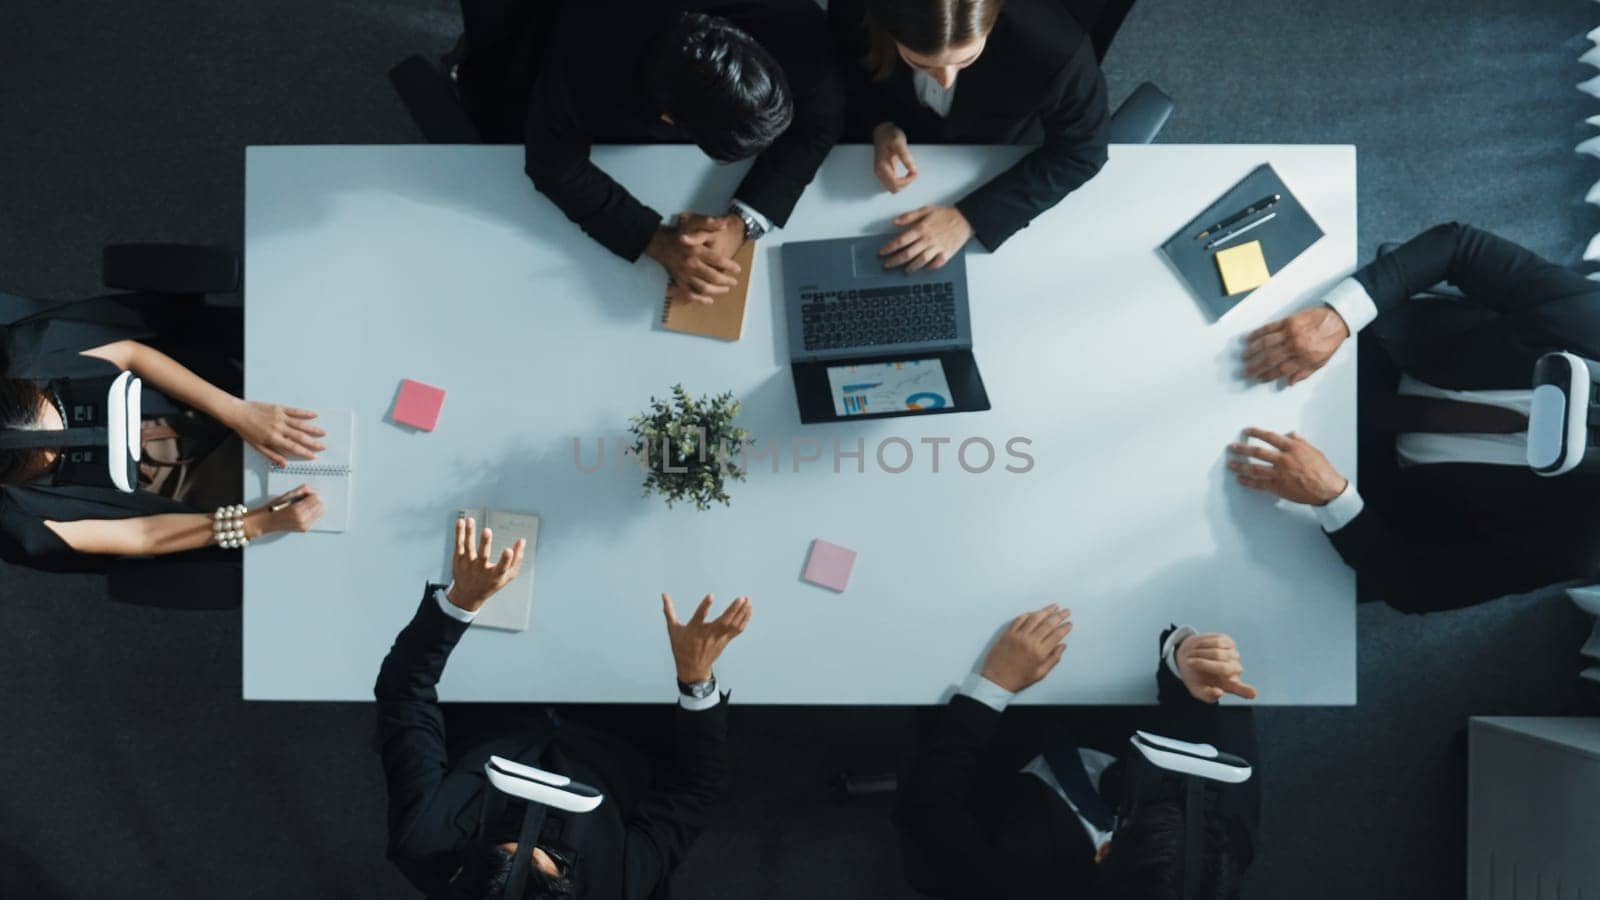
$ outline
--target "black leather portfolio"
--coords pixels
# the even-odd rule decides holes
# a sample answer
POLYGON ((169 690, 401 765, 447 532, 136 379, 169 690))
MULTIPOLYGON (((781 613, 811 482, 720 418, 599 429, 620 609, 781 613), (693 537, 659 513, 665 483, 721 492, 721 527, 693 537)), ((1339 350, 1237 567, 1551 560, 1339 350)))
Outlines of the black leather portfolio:
MULTIPOLYGON (((1165 242, 1160 249, 1215 321, 1253 293, 1255 287, 1239 288, 1240 270, 1229 265, 1236 283, 1231 294, 1216 257, 1219 252, 1235 251, 1227 261, 1232 264, 1243 261, 1246 275, 1264 261, 1265 272, 1260 273, 1261 280, 1282 270, 1323 236, 1323 232, 1269 163, 1259 166, 1165 242), (1256 254, 1250 243, 1259 242, 1259 257, 1250 259, 1256 254)), ((1244 278, 1244 285, 1257 279, 1244 278)))

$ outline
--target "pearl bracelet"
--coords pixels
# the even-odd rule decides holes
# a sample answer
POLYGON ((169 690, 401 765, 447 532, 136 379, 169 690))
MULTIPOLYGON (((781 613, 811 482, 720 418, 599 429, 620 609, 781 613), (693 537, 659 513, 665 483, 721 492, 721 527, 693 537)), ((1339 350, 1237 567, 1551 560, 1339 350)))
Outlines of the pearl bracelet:
POLYGON ((215 511, 213 519, 213 537, 217 545, 225 549, 241 549, 247 547, 250 541, 245 533, 243 520, 248 511, 247 507, 238 504, 220 507, 215 511))

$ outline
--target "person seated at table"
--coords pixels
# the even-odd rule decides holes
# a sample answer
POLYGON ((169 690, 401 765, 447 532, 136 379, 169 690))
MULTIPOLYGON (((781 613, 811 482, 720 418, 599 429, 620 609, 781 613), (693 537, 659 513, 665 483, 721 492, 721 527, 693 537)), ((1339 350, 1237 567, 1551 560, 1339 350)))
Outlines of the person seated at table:
POLYGON ((376 747, 381 756, 388 792, 388 856, 412 884, 430 898, 497 900, 519 852, 530 853, 534 871, 527 896, 638 899, 663 896, 668 880, 707 823, 728 778, 727 693, 720 692, 713 668, 726 646, 746 628, 754 613, 748 597, 736 598, 720 616, 710 618, 714 598, 706 595, 687 622, 680 620, 671 597, 662 594, 662 607, 680 692, 670 728, 674 751, 670 764, 657 767, 628 742, 539 708, 510 705, 444 709, 435 690, 450 656, 482 606, 517 575, 526 549, 522 540, 496 554, 491 531, 466 518, 456 522, 451 586, 428 585, 411 622, 400 632, 382 664, 374 689, 377 705, 376 747), (577 847, 516 846, 524 804, 512 804, 504 821, 489 822, 490 833, 478 833, 478 815, 486 786, 482 769, 491 754, 559 773, 600 790, 605 800, 585 818, 577 847))
POLYGON ((928 205, 910 211, 892 220, 901 233, 879 251, 889 267, 941 267, 974 238, 990 252, 1097 174, 1107 160, 1108 111, 1106 85, 1089 38, 1060 0, 831 0, 829 14, 841 52, 849 61, 847 139, 874 143, 874 173, 886 191, 899 192, 919 177, 912 143, 1040 144, 1020 161, 952 205, 928 205))
MULTIPOLYGON (((1119 732, 1111 754, 1079 745, 1059 711, 1052 710, 1033 728, 1006 728, 1018 721, 1005 713, 1013 697, 1049 676, 1065 654, 1064 638, 1073 630, 1069 611, 1055 604, 1015 617, 994 642, 979 672, 971 674, 945 707, 914 761, 895 815, 913 885, 936 896, 1023 900, 1065 897, 1181 898, 1187 820, 1180 791, 1163 791, 1153 800, 1141 789, 1139 803, 1128 803, 1128 731, 1119 732)), ((1160 706, 1141 716, 1140 729, 1166 737, 1208 744, 1253 763, 1258 756, 1253 709, 1218 707, 1224 693, 1254 700, 1257 690, 1240 680, 1243 670, 1237 645, 1228 635, 1171 626, 1160 634, 1156 676, 1160 706)), ((1205 821, 1198 898, 1231 898, 1253 858, 1260 811, 1258 776, 1225 790, 1205 821)))
POLYGON ((628 261, 647 254, 667 271, 674 300, 710 303, 736 285, 741 269, 732 257, 742 244, 784 224, 839 135, 843 121, 843 104, 824 15, 812 0, 584 0, 580 2, 517 3, 513 0, 463 0, 464 34, 458 80, 463 99, 487 142, 524 141, 526 170, 536 187, 596 241, 628 261), (589 159, 592 143, 693 142, 718 163, 755 159, 724 215, 684 215, 670 225, 589 159))
POLYGON ((0 428, 33 431, 64 431, 67 412, 54 386, 133 373, 144 382, 141 462, 137 489, 126 493, 110 486, 63 483, 57 476, 65 455, 60 448, 0 449, 0 560, 47 571, 102 573, 116 583, 156 584, 156 590, 111 590, 117 600, 176 608, 228 608, 240 604, 239 549, 223 531, 241 531, 245 541, 276 532, 305 531, 321 515, 322 501, 309 487, 232 517, 241 499, 242 439, 274 462, 313 458, 323 447, 313 411, 241 399, 238 359, 243 347, 240 311, 209 307, 192 308, 146 296, 131 300, 113 296, 60 305, 3 327, 4 373, 0 378, 0 428), (205 371, 230 390, 200 376, 194 369, 205 371), (281 501, 304 496, 287 507, 281 501), (218 528, 226 520, 237 528, 218 528))
POLYGON ((1251 429, 1229 464, 1243 485, 1314 507, 1324 530, 1343 559, 1357 572, 1363 600, 1382 600, 1398 610, 1417 613, 1458 608, 1596 573, 1600 547, 1600 474, 1579 470, 1557 477, 1541 477, 1527 464, 1527 432, 1535 362, 1546 352, 1561 350, 1600 359, 1600 284, 1502 238, 1464 224, 1439 224, 1370 263, 1332 289, 1322 303, 1254 331, 1244 353, 1246 377, 1295 385, 1317 372, 1352 335, 1360 332, 1360 491, 1305 437, 1251 429), (1459 298, 1425 293, 1443 280, 1459 288, 1459 298))

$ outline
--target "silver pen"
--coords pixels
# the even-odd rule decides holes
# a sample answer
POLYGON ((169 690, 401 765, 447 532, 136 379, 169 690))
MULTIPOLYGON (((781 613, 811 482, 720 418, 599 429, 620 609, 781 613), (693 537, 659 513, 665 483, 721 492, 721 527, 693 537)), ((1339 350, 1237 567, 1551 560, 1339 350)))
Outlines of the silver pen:
POLYGON ((1278 214, 1274 212, 1238 229, 1229 232, 1206 245, 1204 250, 1209 251, 1242 235, 1258 227, 1275 218, 1278 214))

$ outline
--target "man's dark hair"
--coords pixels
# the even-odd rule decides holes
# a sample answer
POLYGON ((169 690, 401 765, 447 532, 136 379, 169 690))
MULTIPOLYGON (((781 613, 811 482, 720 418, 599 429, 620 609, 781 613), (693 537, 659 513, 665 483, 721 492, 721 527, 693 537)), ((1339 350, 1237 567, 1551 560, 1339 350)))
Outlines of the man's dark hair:
MULTIPOLYGON (((451 884, 451 900, 501 900, 516 861, 516 855, 498 846, 491 846, 469 856, 461 872, 451 884)), ((576 896, 572 872, 563 872, 560 876, 552 877, 536 869, 531 869, 521 900, 566 900, 576 896)))
MULTIPOLYGON (((32 381, 0 377, 0 429, 36 430, 41 426, 40 408, 49 395, 32 381)), ((50 453, 43 448, 0 450, 0 485, 16 485, 30 482, 49 470, 51 463, 50 453)))
MULTIPOLYGON (((1100 865, 1109 900, 1183 900, 1186 824, 1182 801, 1174 799, 1162 799, 1141 804, 1115 831, 1108 856, 1100 865)), ((1199 855, 1200 871, 1197 900, 1235 900, 1240 890, 1240 866, 1225 823, 1219 816, 1207 816, 1201 833, 1205 847, 1199 855)))
POLYGON ((696 13, 682 13, 659 41, 648 63, 646 75, 657 106, 707 154, 719 162, 732 162, 755 156, 771 145, 792 123, 793 104, 785 75, 776 60, 753 38, 724 19, 696 13))

